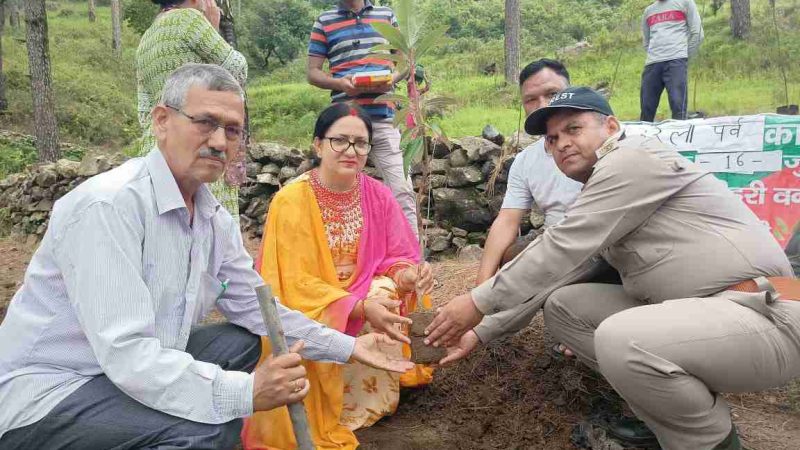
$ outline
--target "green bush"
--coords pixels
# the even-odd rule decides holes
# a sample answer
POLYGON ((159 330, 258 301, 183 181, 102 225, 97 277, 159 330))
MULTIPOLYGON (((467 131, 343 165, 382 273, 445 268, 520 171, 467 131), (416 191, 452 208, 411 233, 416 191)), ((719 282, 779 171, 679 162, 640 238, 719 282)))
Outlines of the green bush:
POLYGON ((29 137, 13 138, 6 135, 0 134, 0 179, 5 178, 8 174, 21 171, 25 167, 37 161, 37 153, 35 148, 33 139, 29 137))
MULTIPOLYGON (((22 171, 27 166, 36 163, 38 159, 38 154, 35 147, 35 142, 32 136, 24 135, 8 134, 4 133, 0 135, 0 180, 10 174, 22 171)), ((79 146, 67 145, 62 147, 62 157, 70 160, 80 161, 85 153, 86 149, 79 146)))
POLYGON ((124 4, 124 11, 123 15, 126 22, 136 33, 143 34, 149 28, 153 20, 159 11, 159 6, 148 0, 127 0, 124 4))
POLYGON ((314 13, 306 1, 302 0, 261 0, 245 2, 241 7, 246 9, 248 14, 239 19, 238 25, 240 49, 246 54, 251 67, 266 70, 273 68, 277 65, 283 65, 295 59, 306 48, 310 31, 315 18, 314 13))

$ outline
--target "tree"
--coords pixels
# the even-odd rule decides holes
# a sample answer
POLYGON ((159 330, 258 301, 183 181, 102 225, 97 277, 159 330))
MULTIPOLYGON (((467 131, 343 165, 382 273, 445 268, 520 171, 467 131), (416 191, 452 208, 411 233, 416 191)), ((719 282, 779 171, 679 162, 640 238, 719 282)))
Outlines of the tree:
POLYGON ((519 67, 520 41, 520 9, 519 0, 505 0, 505 79, 507 84, 514 84, 518 83, 519 67))
POLYGON ((123 7, 123 16, 126 24, 138 33, 142 34, 151 26, 154 19, 159 12, 159 7, 150 0, 127 0, 123 7))
POLYGON ((5 6, 6 0, 0 0, 0 111, 6 111, 8 106, 6 96, 5 75, 3 67, 3 52, 2 41, 5 25, 5 6))
POLYGON ((47 20, 45 6, 45 0, 26 0, 25 7, 26 36, 33 103, 35 128, 36 148, 41 162, 51 162, 57 160, 60 155, 57 124, 55 114, 50 63, 47 20))
POLYGON ((9 25, 15 29, 19 27, 20 17, 19 4, 19 0, 9 0, 5 3, 10 7, 9 18, 9 25))
POLYGON ((775 41, 778 54, 777 60, 784 86, 784 96, 787 106, 789 105, 788 84, 788 78, 786 68, 786 62, 790 59, 785 56, 781 40, 781 30, 777 18, 777 12, 775 0, 771 0, 769 1, 771 12, 773 25, 775 33, 775 41))
POLYGON ((749 34, 751 21, 750 4, 750 0, 730 0, 731 12, 730 24, 733 36, 738 39, 745 39, 749 34))
MULTIPOLYGON (((429 94, 430 83, 426 81, 425 90, 420 90, 417 80, 418 75, 417 61, 437 43, 443 39, 448 29, 448 25, 428 25, 421 17, 419 6, 415 0, 397 0, 393 4, 398 23, 398 29, 384 22, 372 23, 372 27, 385 38, 388 44, 373 47, 371 56, 396 62, 396 70, 407 74, 407 97, 400 94, 385 94, 378 97, 377 101, 386 101, 405 106, 395 117, 395 125, 403 129, 401 144, 403 150, 404 170, 407 175, 412 161, 422 161, 422 174, 417 197, 418 227, 420 242, 420 254, 425 255, 426 239, 425 228, 421 212, 421 204, 427 198, 431 182, 430 178, 431 142, 437 140, 447 143, 447 139, 438 125, 429 120, 433 111, 443 111, 453 100, 429 94)), ((417 291, 417 296, 421 299, 421 293, 417 291)))
POLYGON ((121 0, 111 0, 112 26, 112 48, 117 56, 121 51, 121 0))
POLYGON ((88 17, 90 22, 95 22, 96 20, 95 4, 95 0, 88 0, 88 17))
POLYGON ((248 14, 239 20, 243 20, 242 49, 255 65, 263 69, 269 69, 272 61, 276 58, 280 64, 284 64, 298 56, 307 43, 309 26, 314 20, 311 9, 307 2, 294 0, 263 0, 248 6, 248 14))

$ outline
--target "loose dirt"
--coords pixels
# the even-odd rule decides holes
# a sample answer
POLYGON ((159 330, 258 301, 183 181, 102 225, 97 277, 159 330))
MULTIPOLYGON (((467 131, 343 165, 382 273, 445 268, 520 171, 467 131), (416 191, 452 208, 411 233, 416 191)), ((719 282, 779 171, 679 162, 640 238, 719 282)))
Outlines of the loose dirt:
POLYGON ((32 255, 36 247, 34 242, 26 242, 26 239, 16 239, 6 238, 0 240, 0 323, 5 316, 8 305, 14 294, 22 284, 25 271, 32 255))
MULTIPOLYGON (((424 388, 403 390, 398 411, 374 426, 357 432, 364 450, 464 449, 573 449, 570 439, 573 426, 589 415, 595 406, 613 397, 610 387, 601 377, 575 362, 556 360, 545 350, 550 342, 539 315, 527 329, 514 336, 478 349, 467 359, 454 366, 438 369, 432 384, 424 388)), ((758 393, 727 395, 734 419, 747 447, 754 450, 790 450, 800 448, 800 408, 798 394, 788 387, 758 393)), ((0 320, 4 317, 8 303, 22 281, 23 275, 35 246, 18 239, 0 239, 0 320)), ((433 264, 437 280, 433 293, 434 303, 440 306, 456 295, 466 292, 473 284, 477 264, 446 261, 433 264)), ((258 241, 248 238, 247 248, 253 255, 258 250, 258 241)))

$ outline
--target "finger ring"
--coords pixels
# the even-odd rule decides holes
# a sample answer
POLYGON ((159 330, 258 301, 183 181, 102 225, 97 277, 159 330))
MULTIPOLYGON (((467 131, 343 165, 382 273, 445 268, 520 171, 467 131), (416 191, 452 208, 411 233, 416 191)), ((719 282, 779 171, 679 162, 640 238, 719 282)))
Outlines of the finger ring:
POLYGON ((303 388, 304 382, 303 384, 302 380, 296 380, 295 383, 295 387, 293 391, 294 392, 300 392, 303 388))

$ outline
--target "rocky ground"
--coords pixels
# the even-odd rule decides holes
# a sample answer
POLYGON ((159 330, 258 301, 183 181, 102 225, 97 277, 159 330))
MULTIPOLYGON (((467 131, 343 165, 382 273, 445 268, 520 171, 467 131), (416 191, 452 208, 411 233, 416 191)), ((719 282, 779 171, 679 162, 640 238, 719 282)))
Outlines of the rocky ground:
MULTIPOLYGON (((548 339, 540 318, 518 335, 477 350, 470 358, 455 366, 438 370, 434 383, 426 388, 404 391, 399 409, 394 416, 358 433, 363 448, 368 450, 453 449, 574 449, 570 439, 574 425, 580 422, 610 395, 610 388, 602 379, 579 365, 553 360, 545 350, 548 339)), ((756 450, 787 450, 800 448, 800 417, 797 394, 787 387, 758 393, 727 396, 736 422, 748 448, 756 450)), ((0 239, 0 321, 4 316, 8 303, 21 282, 26 267, 36 243, 16 238, 0 239)), ((475 262, 451 261, 436 262, 437 284, 433 294, 436 304, 442 304, 471 286, 476 267, 475 262)), ((257 239, 248 239, 248 247, 252 253, 257 247, 257 239)), ((606 441, 603 449, 619 449, 606 441)))

